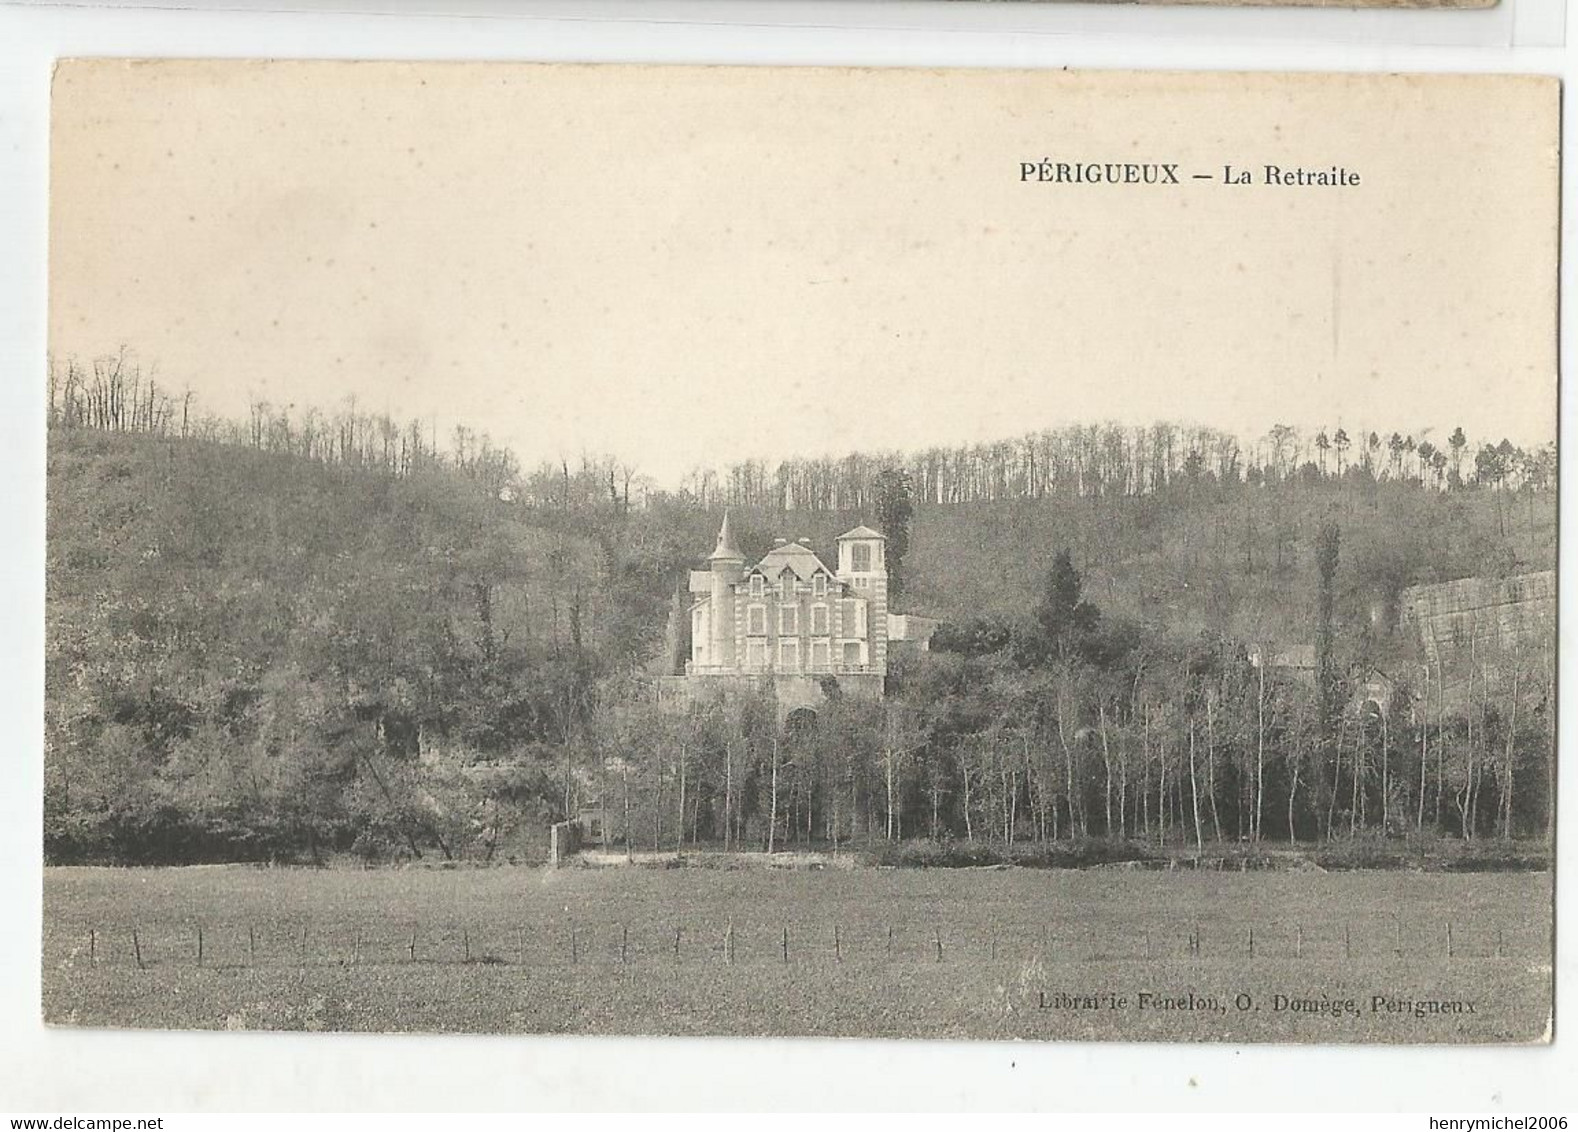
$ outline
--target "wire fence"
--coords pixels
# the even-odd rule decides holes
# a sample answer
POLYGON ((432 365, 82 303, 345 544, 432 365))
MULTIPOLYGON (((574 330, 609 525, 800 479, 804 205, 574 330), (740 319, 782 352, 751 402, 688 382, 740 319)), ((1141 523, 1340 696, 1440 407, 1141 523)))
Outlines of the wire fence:
POLYGON ((1529 925, 1453 921, 1425 924, 1393 919, 1310 923, 1172 923, 1121 928, 1019 922, 993 927, 910 921, 848 923, 696 921, 610 923, 570 919, 519 925, 418 922, 364 925, 301 920, 90 925, 52 931, 52 948, 66 965, 137 969, 174 966, 222 968, 481 964, 532 967, 691 965, 959 964, 1002 963, 1202 962, 1419 963, 1550 958, 1548 934, 1529 925))

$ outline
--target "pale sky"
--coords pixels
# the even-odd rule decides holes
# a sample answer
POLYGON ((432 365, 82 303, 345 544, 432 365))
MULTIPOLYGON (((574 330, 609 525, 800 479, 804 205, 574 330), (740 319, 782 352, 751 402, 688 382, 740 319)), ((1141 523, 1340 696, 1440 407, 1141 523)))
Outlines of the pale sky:
POLYGON ((55 356, 104 354, 124 342, 172 388, 190 385, 206 408, 242 417, 249 397, 332 409, 352 394, 366 407, 485 430, 531 464, 563 453, 612 452, 668 485, 694 464, 994 439, 1075 422, 1182 420, 1260 436, 1274 423, 1420 432, 1462 424, 1472 436, 1538 444, 1555 437, 1556 84, 1537 80, 1161 75, 422 64, 64 63, 55 80, 51 341, 55 356), (1040 160, 1180 163, 1179 187, 1021 183, 1020 162, 1040 160), (1266 163, 1357 169, 1360 188, 1223 187, 1223 164, 1260 171, 1266 163))

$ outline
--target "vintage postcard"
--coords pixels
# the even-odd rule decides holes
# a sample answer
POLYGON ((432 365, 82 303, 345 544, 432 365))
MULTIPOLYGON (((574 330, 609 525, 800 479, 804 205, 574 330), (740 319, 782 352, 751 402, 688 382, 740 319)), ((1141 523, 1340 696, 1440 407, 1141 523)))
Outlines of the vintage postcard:
POLYGON ((1558 83, 1541 77, 1167 74, 393 63, 78 60, 60 63, 53 85, 43 1009, 51 1024, 120 1027, 1370 1043, 1532 1043, 1553 1034, 1558 83))

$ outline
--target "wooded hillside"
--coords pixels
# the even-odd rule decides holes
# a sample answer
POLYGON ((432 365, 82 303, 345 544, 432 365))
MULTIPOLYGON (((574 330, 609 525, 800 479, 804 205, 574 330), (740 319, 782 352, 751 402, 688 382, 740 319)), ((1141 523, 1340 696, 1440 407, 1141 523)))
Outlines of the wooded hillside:
POLYGON ((615 645, 624 624, 651 622, 653 610, 621 605, 597 541, 521 522, 513 508, 444 468, 402 477, 207 442, 82 430, 58 430, 51 436, 48 561, 48 830, 53 854, 138 859, 286 856, 392 834, 453 852, 450 838, 469 834, 411 821, 419 785, 405 780, 423 751, 440 758, 433 780, 465 759, 507 755, 519 760, 509 787, 533 808, 549 805, 553 759, 601 666, 643 641, 615 645))
POLYGON ((1401 676, 1395 719, 1349 718, 1353 681, 1407 653, 1396 622, 1401 589, 1419 582, 1552 568, 1556 542, 1552 455, 1496 446, 1453 443, 1451 456, 1398 443, 1359 461, 1300 460, 1296 435, 1285 453, 1242 468, 1213 433, 1214 456, 1135 442, 1123 477, 1096 476, 1061 447, 1004 447, 1030 463, 951 462, 934 454, 784 465, 771 492, 737 469, 677 492, 657 491, 615 459, 587 458, 521 473, 513 455, 462 429, 444 449, 421 429, 354 411, 295 419, 261 406, 245 424, 214 421, 140 380, 121 390, 109 368, 66 381, 53 405, 49 473, 46 844, 51 860, 167 861, 417 856, 490 858, 540 848, 542 827, 597 797, 633 843, 662 847, 711 840, 759 846, 912 836, 1004 842, 1096 837, 1201 843, 1206 837, 1326 838, 1368 830, 1542 833, 1553 739, 1553 650, 1470 679, 1468 715, 1449 715, 1401 676), (897 608, 943 618, 935 652, 895 671, 886 705, 834 704, 809 731, 780 735, 765 704, 698 709, 678 719, 654 705, 645 675, 660 666, 670 602, 710 548, 725 504, 747 556, 765 553, 775 537, 808 538, 822 552, 848 526, 893 523, 895 492, 911 510, 897 608), (1247 656, 1314 645, 1320 670, 1310 687, 1262 675, 1247 656))

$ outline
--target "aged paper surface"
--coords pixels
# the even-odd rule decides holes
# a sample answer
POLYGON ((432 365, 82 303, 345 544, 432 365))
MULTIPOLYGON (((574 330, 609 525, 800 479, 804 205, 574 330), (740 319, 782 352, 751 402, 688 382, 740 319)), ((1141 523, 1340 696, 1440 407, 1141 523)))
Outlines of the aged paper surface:
POLYGON ((59 65, 53 120, 44 1011, 51 1023, 113 1026, 1425 1043, 1539 1041, 1550 1037, 1555 640, 1557 83, 1529 77, 1241 75, 103 60, 59 65))

